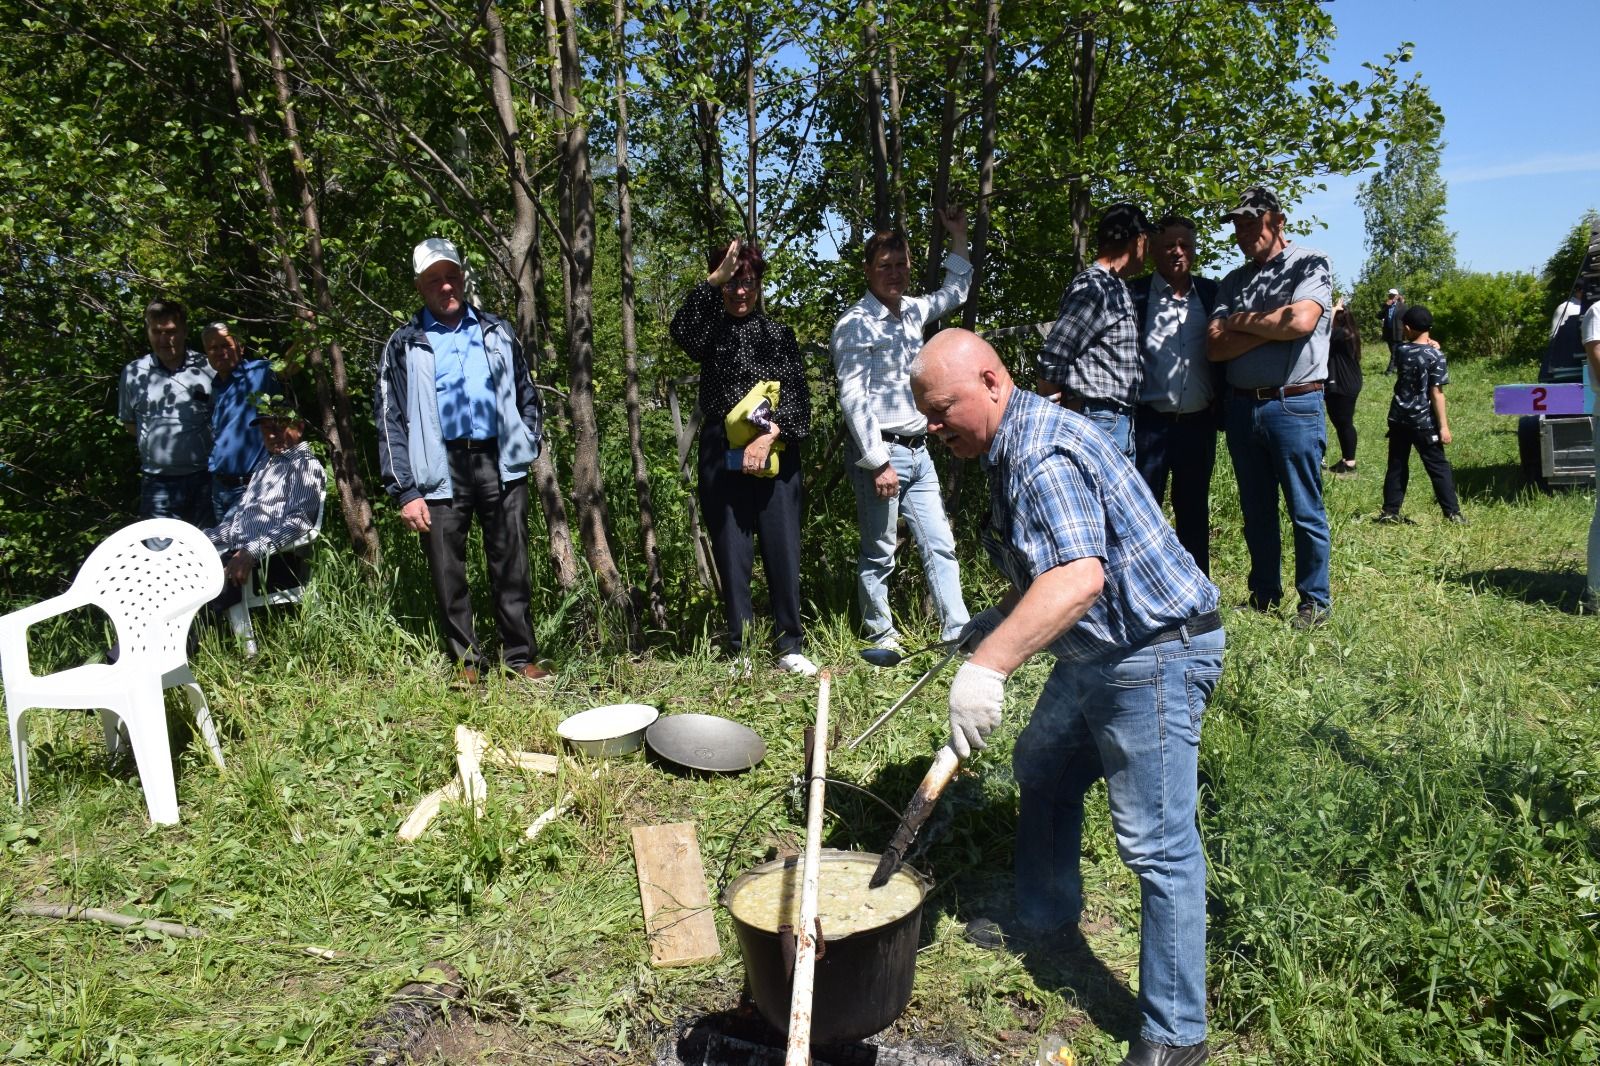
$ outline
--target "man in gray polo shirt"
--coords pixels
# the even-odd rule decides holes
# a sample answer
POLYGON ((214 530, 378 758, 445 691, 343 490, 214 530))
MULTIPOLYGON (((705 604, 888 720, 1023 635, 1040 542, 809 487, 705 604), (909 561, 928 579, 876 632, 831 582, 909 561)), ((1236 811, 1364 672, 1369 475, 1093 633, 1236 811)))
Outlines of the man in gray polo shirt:
POLYGON ((181 302, 155 299, 146 307, 145 318, 151 352, 124 365, 119 385, 119 418, 137 441, 142 477, 139 517, 176 517, 203 529, 213 523, 208 464, 212 441, 210 423, 214 372, 203 355, 187 349, 186 311, 181 302))
POLYGON ((1235 239, 1248 260, 1223 278, 1209 324, 1208 359, 1227 364, 1226 437, 1238 484, 1245 540, 1251 558, 1248 606, 1261 611, 1274 611, 1282 598, 1281 547, 1277 501, 1281 490, 1293 529, 1298 610, 1293 625, 1306 629, 1325 623, 1331 608, 1329 569, 1331 538, 1323 500, 1321 474, 1326 442, 1322 388, 1328 373, 1328 344, 1332 299, 1331 271, 1326 254, 1289 242, 1284 235, 1285 216, 1273 191, 1257 185, 1245 191, 1238 205, 1222 217, 1234 225, 1235 239))

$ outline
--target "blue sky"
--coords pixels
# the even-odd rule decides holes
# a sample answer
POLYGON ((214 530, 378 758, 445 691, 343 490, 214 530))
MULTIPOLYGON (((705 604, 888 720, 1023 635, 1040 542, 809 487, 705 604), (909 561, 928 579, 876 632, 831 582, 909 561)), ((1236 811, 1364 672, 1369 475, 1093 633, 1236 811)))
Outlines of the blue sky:
MULTIPOLYGON (((1331 75, 1344 81, 1358 76, 1362 60, 1379 58, 1403 41, 1415 42, 1415 58, 1401 69, 1419 73, 1445 115, 1442 173, 1448 185, 1447 224, 1456 234, 1458 265, 1480 271, 1538 270, 1588 208, 1600 208, 1600 8, 1596 0, 1515 0, 1492 4, 1484 0, 1335 0, 1328 6, 1340 30, 1331 58, 1331 75)), ((1328 192, 1313 194, 1294 211, 1298 218, 1316 217, 1328 224, 1304 240, 1328 252, 1340 281, 1354 282, 1365 259, 1364 223, 1354 197, 1364 175, 1328 178, 1328 192)))

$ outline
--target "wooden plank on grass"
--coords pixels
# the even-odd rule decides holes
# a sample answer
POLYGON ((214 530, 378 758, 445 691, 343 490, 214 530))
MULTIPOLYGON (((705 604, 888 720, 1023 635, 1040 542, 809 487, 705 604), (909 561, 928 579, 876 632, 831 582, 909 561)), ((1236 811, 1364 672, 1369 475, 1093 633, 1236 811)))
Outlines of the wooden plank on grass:
POLYGON ((646 930, 650 943, 652 964, 659 967, 691 965, 717 958, 721 954, 695 827, 693 822, 633 827, 632 836, 646 930))

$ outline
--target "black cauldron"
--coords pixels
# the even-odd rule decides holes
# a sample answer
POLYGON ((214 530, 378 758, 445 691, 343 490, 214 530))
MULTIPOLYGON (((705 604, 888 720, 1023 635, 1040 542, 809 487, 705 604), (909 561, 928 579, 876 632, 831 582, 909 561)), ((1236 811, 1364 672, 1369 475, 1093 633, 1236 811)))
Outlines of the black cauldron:
MULTIPOLYGON (((864 1039, 890 1026, 911 1001, 922 910, 932 884, 927 877, 907 866, 900 867, 919 885, 921 899, 908 913, 885 924, 836 939, 830 938, 824 922, 822 948, 815 965, 811 1043, 825 1045, 864 1039)), ((734 915, 732 919, 745 965, 749 992, 763 1018, 779 1032, 787 1032, 792 995, 792 939, 787 949, 782 936, 747 924, 734 915)), ((745 884, 771 872, 800 865, 803 857, 796 855, 770 861, 745 872, 728 885, 719 900, 726 909, 745 884)), ((878 860, 878 855, 823 848, 820 862, 878 860)))

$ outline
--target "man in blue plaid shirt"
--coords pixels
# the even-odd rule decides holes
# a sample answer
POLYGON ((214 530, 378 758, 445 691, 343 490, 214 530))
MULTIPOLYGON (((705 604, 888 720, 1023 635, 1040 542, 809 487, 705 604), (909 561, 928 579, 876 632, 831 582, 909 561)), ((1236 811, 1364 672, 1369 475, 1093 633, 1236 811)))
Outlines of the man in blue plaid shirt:
POLYGON ((1113 438, 1124 455, 1133 458, 1132 415, 1142 380, 1142 355, 1134 306, 1125 281, 1143 271, 1152 225, 1137 205, 1122 203, 1108 208, 1097 227, 1097 259, 1073 279, 1061 297, 1057 319, 1046 337, 1038 361, 1038 392, 1057 398, 1061 405, 1084 415, 1113 438))
POLYGON ((1006 678, 1034 653, 1048 649, 1058 660, 1014 749, 1013 763, 1020 793, 1016 848, 1016 932, 1074 935, 1083 904, 1079 863, 1085 793, 1104 776, 1121 859, 1139 877, 1141 893, 1140 1006, 1144 1024, 1123 1066, 1192 1066, 1205 1061, 1205 862, 1197 827, 1197 757, 1202 713, 1221 675, 1225 639, 1217 611, 1218 593, 1167 525, 1133 466, 1089 420, 1017 387, 991 347, 973 333, 947 329, 928 343, 912 368, 912 392, 933 433, 959 457, 979 458, 987 476, 991 509, 982 533, 986 550, 1014 587, 1001 604, 973 618, 966 632, 972 655, 954 677, 950 693, 951 748, 965 760, 1000 723, 1006 678))

